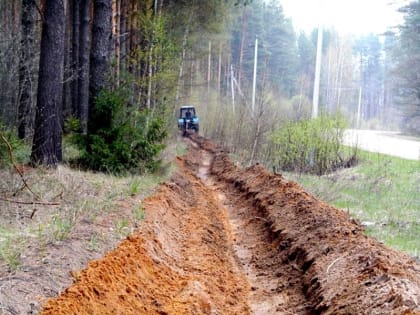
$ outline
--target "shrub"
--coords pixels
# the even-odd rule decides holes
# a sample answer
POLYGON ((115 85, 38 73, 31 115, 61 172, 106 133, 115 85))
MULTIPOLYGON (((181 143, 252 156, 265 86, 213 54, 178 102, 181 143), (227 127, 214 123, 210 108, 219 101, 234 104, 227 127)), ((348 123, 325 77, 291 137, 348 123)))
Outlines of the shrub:
POLYGON ((340 116, 330 117, 326 116, 322 116, 316 119, 293 122, 289 122, 283 128, 275 130, 271 138, 271 142, 274 149, 275 163, 283 170, 290 171, 314 173, 321 175, 341 167, 348 166, 355 163, 355 152, 348 156, 341 145, 343 134, 346 123, 344 119, 340 116))
POLYGON ((97 98, 93 109, 89 118, 88 127, 88 134, 84 135, 79 133, 74 134, 73 139, 81 151, 80 156, 78 160, 79 164, 93 170, 100 171, 105 171, 113 173, 132 172, 138 172, 142 173, 148 170, 153 171, 157 169, 161 162, 156 158, 164 147, 162 142, 166 136, 166 131, 162 120, 151 115, 146 111, 140 111, 132 107, 127 107, 125 98, 117 91, 113 91, 103 90, 97 98))

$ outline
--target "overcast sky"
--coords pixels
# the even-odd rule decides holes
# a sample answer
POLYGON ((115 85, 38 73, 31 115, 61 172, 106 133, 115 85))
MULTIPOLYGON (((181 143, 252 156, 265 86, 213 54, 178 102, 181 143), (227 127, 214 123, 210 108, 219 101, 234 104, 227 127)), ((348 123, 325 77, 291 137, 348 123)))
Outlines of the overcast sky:
POLYGON ((291 18, 296 29, 309 32, 318 25, 319 20, 321 17, 326 27, 334 26, 342 35, 352 33, 357 34, 376 33, 380 34, 386 31, 387 27, 394 26, 402 22, 402 15, 396 11, 398 8, 409 2, 408 0, 278 0, 284 8, 285 15, 291 18))

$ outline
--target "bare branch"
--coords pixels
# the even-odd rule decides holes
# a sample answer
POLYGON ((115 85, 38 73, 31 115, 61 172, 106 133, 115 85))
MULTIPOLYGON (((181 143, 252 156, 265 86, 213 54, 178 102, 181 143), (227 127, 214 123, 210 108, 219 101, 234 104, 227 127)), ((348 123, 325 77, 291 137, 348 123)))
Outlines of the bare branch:
POLYGON ((22 181, 24 185, 38 200, 41 199, 39 195, 34 192, 30 187, 26 181, 20 169, 18 168, 14 159, 13 152, 13 150, 10 144, 6 138, 0 130, 0 137, 7 147, 10 159, 11 162, 14 168, 21 178, 22 181))
POLYGON ((32 205, 44 205, 53 206, 60 205, 60 203, 58 202, 52 202, 34 201, 27 201, 17 200, 6 198, 0 197, 1 202, 2 201, 19 204, 32 205))

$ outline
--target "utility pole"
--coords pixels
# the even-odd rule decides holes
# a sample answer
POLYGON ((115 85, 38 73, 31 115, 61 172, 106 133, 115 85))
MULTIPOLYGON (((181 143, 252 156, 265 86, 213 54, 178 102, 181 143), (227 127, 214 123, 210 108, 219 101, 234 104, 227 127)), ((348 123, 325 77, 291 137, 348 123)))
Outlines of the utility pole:
POLYGON ((252 99, 252 113, 254 113, 255 107, 256 86, 257 65, 258 53, 258 38, 256 35, 255 43, 254 62, 253 82, 252 99))

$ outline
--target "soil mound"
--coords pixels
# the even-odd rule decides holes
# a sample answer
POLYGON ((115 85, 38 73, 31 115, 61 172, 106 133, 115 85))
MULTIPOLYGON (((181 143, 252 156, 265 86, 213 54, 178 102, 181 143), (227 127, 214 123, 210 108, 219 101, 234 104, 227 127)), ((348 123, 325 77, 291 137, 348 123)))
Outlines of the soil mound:
POLYGON ((229 231, 225 226, 226 220, 224 209, 219 208, 214 193, 208 190, 190 170, 198 168, 198 162, 192 160, 178 159, 179 171, 174 175, 171 182, 163 184, 157 193, 144 201, 145 219, 137 233, 129 237, 102 259, 91 262, 88 267, 76 276, 74 285, 64 291, 58 298, 49 300, 40 314, 222 314, 250 314, 247 300, 248 285, 245 278, 235 266, 229 231))
POLYGON ((253 166, 244 170, 234 166, 226 153, 219 153, 215 155, 211 170, 219 179, 230 183, 246 198, 260 210, 260 215, 268 220, 271 230, 278 242, 278 252, 285 264, 295 263, 302 272, 302 280, 304 293, 316 314, 420 314, 420 266, 409 256, 391 249, 366 236, 362 227, 345 213, 311 196, 295 183, 284 179, 281 175, 271 174, 260 166, 253 166))

